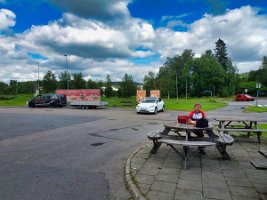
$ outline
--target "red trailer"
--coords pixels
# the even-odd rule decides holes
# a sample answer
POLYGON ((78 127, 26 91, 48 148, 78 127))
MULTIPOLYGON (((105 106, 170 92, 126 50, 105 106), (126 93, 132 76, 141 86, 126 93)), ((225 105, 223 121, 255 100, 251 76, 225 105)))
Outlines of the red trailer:
POLYGON ((68 103, 71 106, 82 108, 94 108, 99 107, 106 106, 109 104, 106 102, 101 102, 101 94, 100 89, 69 89, 71 90, 63 89, 58 89, 60 90, 56 90, 56 94, 62 94, 66 95, 68 103))

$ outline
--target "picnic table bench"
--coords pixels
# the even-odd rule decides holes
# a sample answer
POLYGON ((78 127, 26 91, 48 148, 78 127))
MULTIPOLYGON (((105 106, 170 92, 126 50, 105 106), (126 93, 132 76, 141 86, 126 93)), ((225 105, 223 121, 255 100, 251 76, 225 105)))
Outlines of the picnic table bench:
POLYGON ((165 129, 161 130, 154 131, 148 134, 148 138, 153 141, 153 146, 150 152, 155 154, 163 142, 164 143, 171 147, 184 161, 184 168, 187 169, 187 164, 189 152, 190 147, 202 147, 202 148, 210 146, 216 146, 218 151, 222 155, 223 159, 231 159, 226 151, 227 145, 232 145, 234 141, 232 136, 221 133, 215 135, 210 127, 206 128, 199 128, 192 126, 185 125, 178 123, 170 125, 164 125, 165 129), (194 131, 206 131, 210 137, 192 137, 190 133, 194 131), (175 146, 178 145, 182 146, 183 150, 183 155, 175 146), (168 134, 172 131, 178 134, 176 135, 172 135, 168 134), (180 132, 185 132, 185 136, 181 136, 180 132))
MULTIPOLYGON (((265 161, 259 160, 255 160, 257 161, 250 161, 250 162, 256 169, 263 170, 267 170, 267 163, 266 159, 265 161)), ((267 150, 260 149, 262 150, 258 150, 259 153, 266 158, 267 158, 267 150)))
POLYGON ((216 117, 213 119, 219 123, 218 126, 217 130, 222 133, 228 134, 230 132, 246 132, 249 138, 251 133, 256 133, 258 139, 258 143, 261 143, 261 138, 262 132, 267 131, 267 130, 262 130, 258 128, 258 122, 262 121, 257 119, 251 118, 241 118, 243 117, 233 118, 229 117, 229 118, 216 117))

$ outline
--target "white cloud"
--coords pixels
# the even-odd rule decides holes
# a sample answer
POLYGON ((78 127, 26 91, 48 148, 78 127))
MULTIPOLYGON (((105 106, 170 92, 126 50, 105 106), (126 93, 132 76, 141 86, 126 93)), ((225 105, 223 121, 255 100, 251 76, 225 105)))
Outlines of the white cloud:
POLYGON ((11 11, 7 9, 0 9, 0 31, 2 31, 8 29, 10 27, 16 26, 15 25, 16 23, 15 18, 16 20, 16 15, 11 11))
MULTIPOLYGON (((214 49, 215 43, 219 38, 223 39, 227 44, 229 55, 237 66, 240 72, 248 71, 251 69, 256 69, 260 64, 263 55, 267 55, 267 15, 258 15, 258 10, 249 6, 245 6, 238 9, 230 10, 223 15, 212 16, 207 14, 193 23, 188 25, 188 31, 180 32, 167 27, 161 27, 156 29, 149 23, 141 19, 133 18, 124 11, 119 13, 124 13, 122 23, 110 23, 110 21, 93 18, 83 18, 73 14, 68 13, 64 13, 61 19, 56 20, 46 25, 40 26, 32 26, 28 31, 11 36, 0 36, 0 53, 1 57, 0 68, 0 80, 16 79, 21 80, 36 79, 38 60, 32 58, 29 53, 39 54, 47 58, 41 65, 41 76, 51 68, 55 73, 59 74, 66 69, 65 59, 64 54, 68 54, 70 69, 71 72, 77 72, 81 71, 86 77, 92 77, 95 79, 105 79, 106 74, 110 74, 113 80, 120 80, 126 72, 133 75, 136 81, 142 81, 145 74, 150 70, 158 69, 162 62, 168 57, 180 54, 186 49, 192 49, 196 55, 200 55, 208 49, 214 49), (139 64, 130 61, 131 58, 147 59, 148 56, 152 56, 157 53, 161 56, 161 60, 155 63, 139 64)), ((113 0, 114 4, 124 10, 124 4, 129 1, 125 1, 113 0)), ((168 16, 162 19, 166 22, 177 21, 182 17, 174 17, 168 16)), ((118 20, 116 15, 106 15, 109 20, 118 20)), ((15 13, 12 18, 15 20, 15 13)))
MULTIPOLYGON (((187 32, 174 31, 168 28, 161 28, 156 31, 156 36, 157 40, 155 43, 158 50, 161 55, 162 59, 164 59, 169 56, 172 56, 177 54, 181 54, 184 49, 192 49, 196 54, 200 54, 204 52, 208 49, 214 49, 215 43, 219 37, 225 41, 228 48, 228 52, 234 63, 239 67, 240 71, 245 71, 241 68, 245 65, 238 65, 238 63, 245 62, 256 62, 261 60, 264 55, 267 55, 267 16, 258 14, 259 10, 249 6, 245 6, 238 9, 230 10, 225 14, 223 15, 214 16, 206 14, 200 19, 189 25, 189 28, 187 32)), ((254 66, 250 68, 246 68, 246 70, 255 69, 254 66)))

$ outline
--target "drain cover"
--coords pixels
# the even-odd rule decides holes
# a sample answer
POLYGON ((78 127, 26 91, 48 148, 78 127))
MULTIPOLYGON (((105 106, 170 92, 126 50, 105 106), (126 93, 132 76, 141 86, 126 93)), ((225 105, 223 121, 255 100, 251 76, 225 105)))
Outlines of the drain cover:
POLYGON ((106 143, 100 142, 96 143, 92 143, 91 146, 100 146, 106 143))

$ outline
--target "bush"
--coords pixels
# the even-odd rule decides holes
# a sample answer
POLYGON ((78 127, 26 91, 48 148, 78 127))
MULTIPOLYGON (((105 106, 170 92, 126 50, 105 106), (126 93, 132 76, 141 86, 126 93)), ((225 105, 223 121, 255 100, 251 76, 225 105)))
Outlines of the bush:
POLYGON ((14 95, 0 95, 0 100, 8 100, 15 99, 16 96, 14 95))

